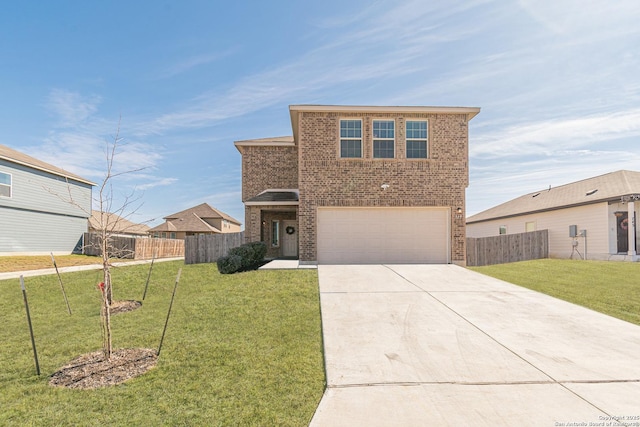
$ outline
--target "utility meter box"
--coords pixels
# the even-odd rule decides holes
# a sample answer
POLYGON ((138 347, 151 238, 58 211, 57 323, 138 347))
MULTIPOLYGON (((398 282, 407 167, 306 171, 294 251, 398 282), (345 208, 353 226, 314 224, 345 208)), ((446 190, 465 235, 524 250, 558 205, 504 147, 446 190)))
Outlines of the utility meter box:
POLYGON ((569 237, 577 237, 577 225, 570 225, 569 228, 569 237))

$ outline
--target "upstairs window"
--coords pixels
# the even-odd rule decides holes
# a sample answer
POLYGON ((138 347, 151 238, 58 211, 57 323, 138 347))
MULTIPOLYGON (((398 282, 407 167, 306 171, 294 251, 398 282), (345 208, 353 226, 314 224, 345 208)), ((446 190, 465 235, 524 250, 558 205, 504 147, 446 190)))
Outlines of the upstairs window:
POLYGON ((406 121, 406 158, 428 158, 428 128, 427 121, 406 121))
POLYGON ((4 197, 11 198, 12 196, 12 178, 11 174, 0 172, 0 197, 4 197))
POLYGON ((395 130, 395 122, 393 121, 373 120, 373 158, 394 158, 395 130))
POLYGON ((340 158, 362 158, 362 120, 340 120, 340 158))

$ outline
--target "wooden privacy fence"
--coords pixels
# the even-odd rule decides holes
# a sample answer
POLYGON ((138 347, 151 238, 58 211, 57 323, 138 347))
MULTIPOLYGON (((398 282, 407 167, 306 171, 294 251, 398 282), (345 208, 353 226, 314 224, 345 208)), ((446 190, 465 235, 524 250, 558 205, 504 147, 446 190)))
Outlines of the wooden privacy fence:
POLYGON ((185 251, 185 243, 183 239, 143 238, 137 238, 135 246, 135 259, 149 259, 153 258, 155 253, 155 258, 161 258, 184 257, 185 251))
POLYGON ((209 263, 216 262, 219 257, 226 256, 231 248, 241 246, 244 242, 244 231, 237 233, 226 233, 209 235, 191 236, 186 237, 185 242, 185 264, 209 263))
POLYGON ((467 266, 481 266, 545 258, 549 257, 548 230, 542 230, 538 231, 486 237, 482 238, 466 238, 467 254, 467 266))
MULTIPOLYGON (((157 258, 183 257, 185 252, 185 244, 183 239, 168 239, 118 236, 111 236, 111 243, 113 256, 117 258, 128 259, 150 259, 155 256, 157 258)), ((84 233, 83 254, 95 256, 101 256, 101 236, 97 233, 84 233)))

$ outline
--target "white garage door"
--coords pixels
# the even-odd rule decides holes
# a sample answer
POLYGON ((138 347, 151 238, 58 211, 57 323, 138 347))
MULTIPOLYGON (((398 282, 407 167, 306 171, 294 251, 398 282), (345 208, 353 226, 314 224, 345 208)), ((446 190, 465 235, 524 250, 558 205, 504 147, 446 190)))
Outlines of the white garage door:
POLYGON ((375 263, 448 263, 450 259, 449 228, 449 208, 318 208, 317 240, 318 262, 322 264, 375 263))

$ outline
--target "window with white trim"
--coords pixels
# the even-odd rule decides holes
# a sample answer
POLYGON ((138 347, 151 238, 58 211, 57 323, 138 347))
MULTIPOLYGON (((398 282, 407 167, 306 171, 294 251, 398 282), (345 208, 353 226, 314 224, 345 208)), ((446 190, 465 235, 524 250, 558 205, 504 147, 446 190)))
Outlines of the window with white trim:
POLYGON ((506 235, 507 233, 507 227, 506 225, 503 225, 499 226, 499 234, 502 235, 506 235))
POLYGON ((395 156, 394 148, 395 142, 395 122, 392 120, 373 120, 373 158, 394 158, 395 156))
POLYGON ((428 121, 412 121, 406 120, 406 158, 428 158, 428 121))
POLYGON ((0 172, 0 197, 4 197, 11 198, 12 196, 12 175, 4 172, 0 172))
POLYGON ((525 231, 528 232, 536 231, 536 223, 534 222, 526 222, 525 225, 525 231))
POLYGON ((362 120, 340 120, 340 158, 362 158, 362 120))
POLYGON ((280 224, 279 220, 273 220, 272 223, 271 244, 274 248, 279 246, 280 236, 280 224))

